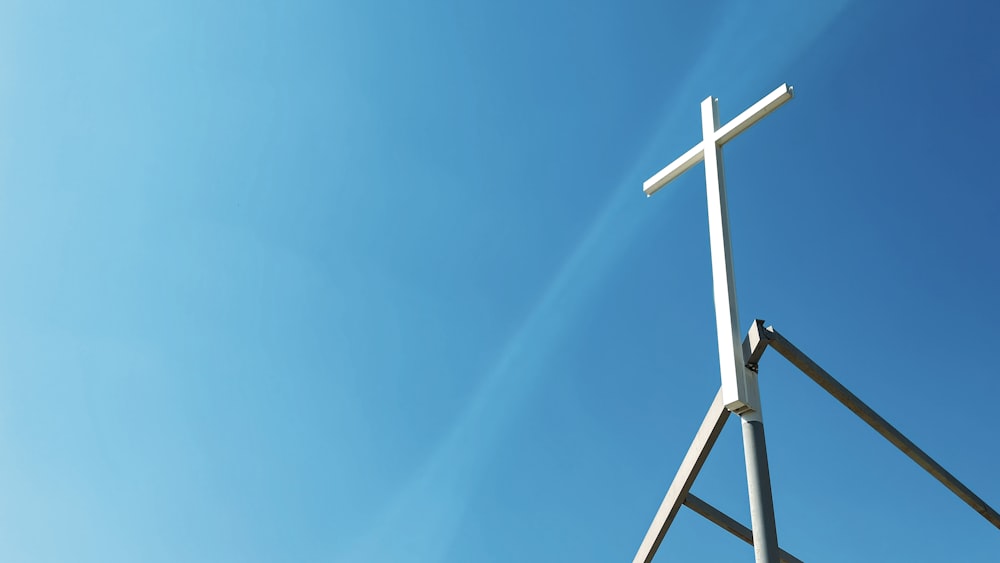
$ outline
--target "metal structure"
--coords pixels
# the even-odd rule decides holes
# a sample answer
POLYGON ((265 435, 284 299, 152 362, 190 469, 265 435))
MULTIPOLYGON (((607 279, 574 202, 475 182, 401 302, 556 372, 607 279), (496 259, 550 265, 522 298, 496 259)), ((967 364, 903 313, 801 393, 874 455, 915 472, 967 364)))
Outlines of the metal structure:
POLYGON ((783 84, 729 122, 720 127, 717 98, 709 97, 701 103, 703 140, 645 182, 642 188, 648 197, 701 161, 705 164, 713 286, 720 364, 721 386, 637 552, 633 563, 650 563, 682 504, 754 546, 756 563, 802 563, 798 559, 779 548, 772 499, 757 374, 759 360, 767 347, 772 347, 993 524, 1000 529, 1000 515, 897 430, 771 327, 765 329, 761 320, 755 321, 745 339, 740 338, 722 154, 723 145, 792 98, 792 88, 783 84), (689 492, 731 412, 737 414, 741 420, 751 516, 752 531, 689 492))

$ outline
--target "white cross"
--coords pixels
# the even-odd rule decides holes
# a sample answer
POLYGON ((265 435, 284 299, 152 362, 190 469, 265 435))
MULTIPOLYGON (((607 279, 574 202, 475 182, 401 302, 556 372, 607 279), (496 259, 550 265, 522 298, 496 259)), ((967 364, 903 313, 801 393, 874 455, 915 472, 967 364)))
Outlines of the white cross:
POLYGON ((705 161, 714 295, 723 397, 727 409, 738 414, 759 410, 759 395, 755 374, 745 366, 737 307, 722 156, 722 146, 793 97, 792 87, 783 84, 721 128, 719 127, 718 100, 712 97, 707 98, 701 103, 703 140, 643 183, 643 190, 649 196, 701 161, 705 161))

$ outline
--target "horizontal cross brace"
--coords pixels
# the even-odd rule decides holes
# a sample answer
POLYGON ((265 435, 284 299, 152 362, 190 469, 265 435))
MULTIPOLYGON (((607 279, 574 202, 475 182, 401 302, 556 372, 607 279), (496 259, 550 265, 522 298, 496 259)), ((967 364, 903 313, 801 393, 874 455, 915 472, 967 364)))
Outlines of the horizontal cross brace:
MULTIPOLYGON (((752 531, 748 528, 740 523, 689 492, 684 501, 684 505, 747 543, 753 546, 753 538, 752 531)), ((803 563, 802 561, 783 550, 779 550, 780 563, 803 563)))

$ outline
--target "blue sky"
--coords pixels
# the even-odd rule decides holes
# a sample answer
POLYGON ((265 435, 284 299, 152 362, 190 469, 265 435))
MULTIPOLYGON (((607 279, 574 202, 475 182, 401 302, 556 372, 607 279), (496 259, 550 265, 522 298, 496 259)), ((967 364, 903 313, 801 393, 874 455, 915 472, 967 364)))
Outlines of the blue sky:
MULTIPOLYGON (((0 560, 30 562, 393 562, 628 561, 633 555, 718 385, 704 182, 701 165, 647 200, 640 184, 700 139, 699 101, 716 95, 725 121, 785 81, 797 97, 725 147, 741 323, 766 319, 996 508, 1000 503, 996 423, 999 286, 996 225, 1000 201, 993 169, 1000 56, 993 37, 1000 15, 987 2, 815 2, 530 3, 524 2, 4 2, 0 14, 0 560)), ((995 561, 1000 551, 998 531, 771 351, 760 367, 780 543, 803 560, 995 561)), ((749 524, 741 440, 731 420, 693 489, 700 497, 749 524)), ((660 559, 680 561, 752 561, 752 549, 690 512, 682 512, 662 545, 660 559)))

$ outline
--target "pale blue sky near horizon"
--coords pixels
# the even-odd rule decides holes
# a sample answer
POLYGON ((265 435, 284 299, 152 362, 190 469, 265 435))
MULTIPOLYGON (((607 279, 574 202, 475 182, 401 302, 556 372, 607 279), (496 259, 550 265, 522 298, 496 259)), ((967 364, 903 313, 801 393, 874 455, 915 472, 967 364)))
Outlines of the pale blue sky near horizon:
MULTIPOLYGON (((718 2, 166 2, 96 2, 0 2, 0 560, 16 562, 482 562, 631 560, 718 385, 703 169, 700 165, 648 200, 641 182, 700 140, 700 100, 716 95, 724 122, 785 81, 796 97, 724 148, 741 323, 764 317, 994 507, 1000 505, 996 424, 1000 195, 994 175, 1000 8, 981 2, 718 2)), ((761 362, 761 382, 781 547, 806 561, 997 561, 1000 532, 770 351, 761 362)), ((692 491, 749 525, 740 434, 731 420, 692 491)), ((752 561, 752 548, 684 510, 660 548, 663 561, 752 561)))

